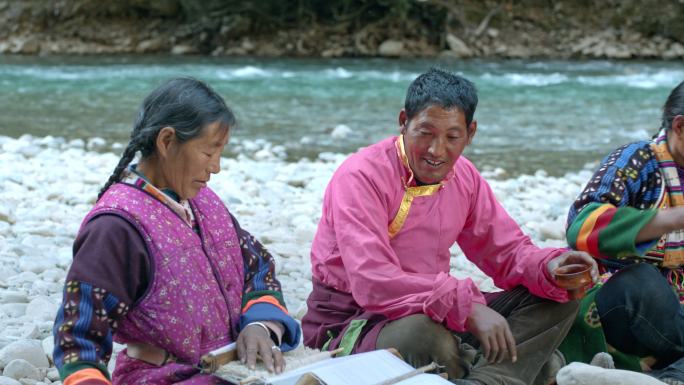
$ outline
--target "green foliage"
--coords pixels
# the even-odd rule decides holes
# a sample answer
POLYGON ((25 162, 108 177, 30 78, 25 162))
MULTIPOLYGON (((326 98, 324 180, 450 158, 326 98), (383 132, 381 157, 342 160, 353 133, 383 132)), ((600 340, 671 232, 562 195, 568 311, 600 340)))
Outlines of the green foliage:
POLYGON ((399 23, 404 23, 423 7, 415 1, 409 0, 299 0, 293 1, 271 0, 261 0, 259 1, 237 1, 231 13, 239 12, 254 21, 254 28, 262 31, 276 25, 287 28, 305 27, 314 24, 324 26, 337 25, 341 23, 357 28, 386 19, 394 20, 399 23))

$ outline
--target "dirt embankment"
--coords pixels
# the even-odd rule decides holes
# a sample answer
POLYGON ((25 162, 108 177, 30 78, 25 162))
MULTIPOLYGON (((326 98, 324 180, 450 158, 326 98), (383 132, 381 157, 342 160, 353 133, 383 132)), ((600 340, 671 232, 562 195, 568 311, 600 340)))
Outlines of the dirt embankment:
POLYGON ((306 0, 291 1, 273 0, 121 0, 113 2, 94 0, 0 0, 0 53, 32 54, 143 54, 150 53, 197 54, 221 56, 366 57, 418 57, 549 58, 684 59, 684 0, 573 0, 336 0, 328 1, 306 0))

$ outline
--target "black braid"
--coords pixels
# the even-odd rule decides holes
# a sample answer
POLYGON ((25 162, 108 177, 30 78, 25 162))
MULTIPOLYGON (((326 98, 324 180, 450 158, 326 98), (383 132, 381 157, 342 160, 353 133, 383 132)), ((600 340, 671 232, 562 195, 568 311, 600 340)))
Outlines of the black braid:
POLYGON ((122 172, 125 170, 134 158, 137 151, 137 147, 134 141, 131 141, 128 145, 124 151, 122 156, 118 164, 111 175, 108 180, 100 191, 98 195, 98 200, 102 197, 109 187, 120 180, 122 172))

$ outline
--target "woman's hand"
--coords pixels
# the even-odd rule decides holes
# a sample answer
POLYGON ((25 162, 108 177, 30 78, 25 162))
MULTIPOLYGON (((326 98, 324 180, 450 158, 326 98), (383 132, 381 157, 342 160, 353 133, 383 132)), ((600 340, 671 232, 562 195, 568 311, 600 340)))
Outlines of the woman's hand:
POLYGON ((642 228, 636 236, 635 243, 647 242, 655 240, 670 232, 684 229, 684 206, 679 206, 663 209, 659 209, 656 215, 645 225, 642 228))
POLYGON ((244 328, 240 333, 237 340, 237 351, 240 361, 244 364, 246 364, 249 369, 254 370, 256 366, 257 354, 261 359, 269 372, 281 373, 284 367, 284 361, 282 353, 278 345, 274 343, 267 328, 261 324, 255 323, 251 323, 244 328))

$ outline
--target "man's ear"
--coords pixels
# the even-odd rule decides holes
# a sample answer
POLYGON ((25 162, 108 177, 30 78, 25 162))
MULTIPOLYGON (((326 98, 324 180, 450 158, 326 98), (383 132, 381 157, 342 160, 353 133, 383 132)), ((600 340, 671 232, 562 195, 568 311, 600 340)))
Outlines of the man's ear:
POLYGON ((156 150, 158 155, 162 158, 168 157, 169 151, 176 139, 175 133, 175 129, 171 127, 167 126, 162 128, 157 135, 155 142, 156 150))
POLYGON ((405 109, 402 109, 399 114, 399 122, 400 132, 401 134, 405 134, 406 132, 408 121, 407 115, 405 109))
POLYGON ((467 130, 468 134, 468 138, 467 145, 470 145, 476 133, 477 129, 477 122, 476 120, 472 120, 467 130))

